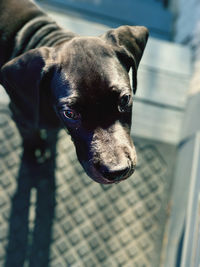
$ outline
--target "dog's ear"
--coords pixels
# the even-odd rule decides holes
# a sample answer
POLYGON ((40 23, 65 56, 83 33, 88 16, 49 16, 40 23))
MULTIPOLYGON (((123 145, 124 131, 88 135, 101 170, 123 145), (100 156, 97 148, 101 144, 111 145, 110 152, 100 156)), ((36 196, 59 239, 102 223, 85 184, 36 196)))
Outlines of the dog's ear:
POLYGON ((47 67, 48 63, 50 59, 51 48, 44 47, 31 50, 13 59, 7 63, 1 68, 0 75, 0 81, 6 90, 10 98, 12 103, 15 107, 21 119, 26 121, 27 124, 32 128, 36 128, 38 124, 39 118, 39 111, 40 83, 47 67))
POLYGON ((145 47, 148 39, 148 30, 146 27, 140 26, 122 26, 118 28, 110 30, 105 34, 102 36, 108 43, 112 45, 115 52, 118 58, 128 71, 129 71, 132 66, 133 80, 133 89, 134 93, 136 92, 137 84, 137 69, 143 53, 145 47))

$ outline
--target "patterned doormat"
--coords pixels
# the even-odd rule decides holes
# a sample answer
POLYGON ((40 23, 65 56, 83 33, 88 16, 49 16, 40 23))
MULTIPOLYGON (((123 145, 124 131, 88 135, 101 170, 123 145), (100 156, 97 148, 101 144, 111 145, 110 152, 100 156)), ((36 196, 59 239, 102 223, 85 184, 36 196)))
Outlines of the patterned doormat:
POLYGON ((166 213, 172 178, 172 163, 175 157, 174 148, 164 144, 160 144, 139 138, 134 138, 138 156, 138 165, 135 174, 124 182, 114 185, 100 185, 88 178, 77 161, 73 145, 69 137, 64 131, 60 131, 57 146, 53 139, 53 134, 48 138, 52 154, 57 154, 55 163, 54 158, 42 164, 37 165, 26 160, 22 155, 21 139, 14 123, 10 118, 8 107, 0 106, 0 266, 12 267, 33 266, 37 267, 42 266, 47 267, 84 266, 88 267, 97 266, 121 266, 152 267, 158 266, 162 247, 164 229, 167 217, 166 213))

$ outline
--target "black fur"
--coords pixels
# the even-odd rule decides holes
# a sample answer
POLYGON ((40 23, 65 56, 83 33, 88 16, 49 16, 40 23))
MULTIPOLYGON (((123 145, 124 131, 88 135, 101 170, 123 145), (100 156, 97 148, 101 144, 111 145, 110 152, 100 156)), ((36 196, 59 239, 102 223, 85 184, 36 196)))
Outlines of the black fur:
POLYGON ((130 134, 133 95, 136 91, 137 83, 137 69, 148 38, 148 32, 145 27, 133 26, 124 26, 111 30, 99 37, 81 37, 71 32, 62 29, 32 2, 27 0, 0 0, 0 82, 5 88, 11 99, 11 106, 14 118, 21 132, 32 133, 38 129, 55 129, 64 126, 72 137, 76 148, 78 159, 89 176, 101 183, 111 183, 120 181, 127 178, 133 173, 136 163, 136 154, 130 134), (133 89, 131 89, 128 73, 131 67, 133 71, 133 89))

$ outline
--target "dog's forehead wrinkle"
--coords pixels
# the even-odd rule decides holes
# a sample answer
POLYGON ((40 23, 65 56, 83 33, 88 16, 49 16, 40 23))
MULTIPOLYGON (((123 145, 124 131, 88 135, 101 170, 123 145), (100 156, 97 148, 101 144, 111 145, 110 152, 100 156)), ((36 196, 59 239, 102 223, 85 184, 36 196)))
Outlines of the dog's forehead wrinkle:
POLYGON ((64 53, 68 56, 66 57, 62 56, 61 61, 63 65, 68 64, 72 67, 74 68, 75 66, 80 65, 84 66, 85 63, 90 64, 86 66, 88 67, 94 67, 101 64, 105 67, 107 63, 110 59, 114 59, 117 61, 115 54, 111 48, 103 42, 100 38, 96 37, 79 37, 72 39, 68 44, 63 46, 61 50, 63 55, 63 51, 67 51, 64 53))
POLYGON ((116 57, 112 52, 109 47, 104 44, 101 40, 94 38, 75 38, 75 41, 72 40, 70 45, 66 46, 67 52, 67 58, 63 57, 61 67, 62 71, 62 75, 61 79, 64 84, 66 79, 71 86, 72 90, 76 91, 80 91, 84 94, 89 94, 96 92, 108 90, 113 87, 119 88, 120 91, 124 87, 130 87, 130 83, 127 72, 126 73, 116 57))
POLYGON ((115 56, 114 55, 110 49, 104 45, 104 43, 99 39, 101 38, 91 38, 77 37, 79 38, 75 38, 70 42, 66 45, 64 45, 58 53, 58 54, 62 54, 60 62, 61 62, 62 66, 69 70, 69 71, 72 75, 74 71, 75 73, 84 71, 86 69, 90 69, 94 71, 98 66, 98 69, 100 69, 100 65, 106 65, 106 61, 107 61, 115 56), (67 56, 63 56, 64 53, 67 56))
POLYGON ((70 40, 72 41, 68 43, 68 48, 73 50, 72 51, 78 52, 77 51, 77 50, 80 51, 80 49, 87 52, 87 55, 93 54, 94 52, 99 53, 101 53, 107 56, 110 56, 114 54, 114 52, 112 48, 104 42, 101 38, 97 37, 87 36, 88 37, 80 36, 70 40))
POLYGON ((104 66, 95 66, 94 68, 90 67, 84 65, 74 71, 69 69, 70 73, 66 73, 66 78, 71 82, 69 82, 73 90, 81 92, 84 96, 84 93, 88 97, 94 98, 98 98, 102 93, 105 97, 105 94, 110 94, 119 93, 124 91, 131 92, 129 80, 128 81, 116 67, 111 64, 110 68, 104 68, 104 66))

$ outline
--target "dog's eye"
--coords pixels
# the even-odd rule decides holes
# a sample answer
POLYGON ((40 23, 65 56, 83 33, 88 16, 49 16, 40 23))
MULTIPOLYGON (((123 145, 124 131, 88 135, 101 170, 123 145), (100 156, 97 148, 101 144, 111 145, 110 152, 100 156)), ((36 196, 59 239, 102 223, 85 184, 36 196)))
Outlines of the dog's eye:
POLYGON ((128 110, 127 109, 129 106, 130 101, 131 97, 129 94, 127 94, 123 95, 120 99, 119 106, 119 110, 120 112, 124 112, 128 110))
POLYGON ((74 111, 75 110, 68 109, 64 111, 64 116, 68 119, 75 120, 79 120, 80 118, 80 114, 74 111))

